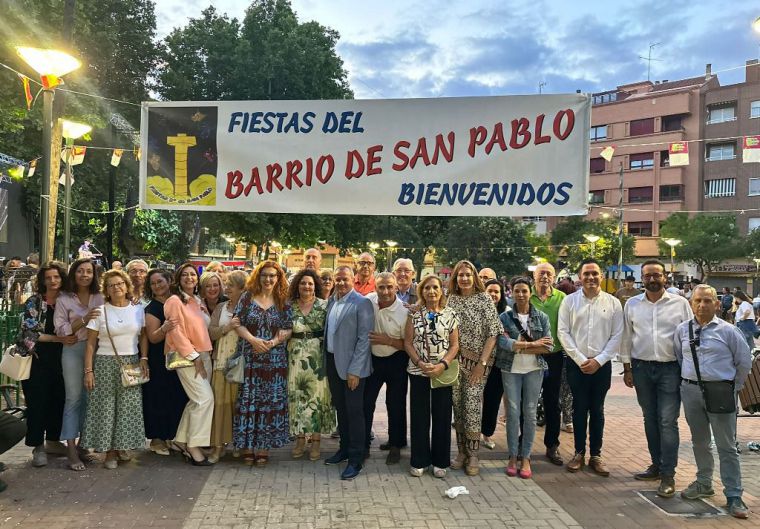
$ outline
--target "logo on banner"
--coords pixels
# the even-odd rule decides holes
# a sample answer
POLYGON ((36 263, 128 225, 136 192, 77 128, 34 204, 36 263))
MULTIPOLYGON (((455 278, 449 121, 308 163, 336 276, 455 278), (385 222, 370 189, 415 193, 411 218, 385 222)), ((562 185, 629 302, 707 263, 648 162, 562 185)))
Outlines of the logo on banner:
POLYGON ((212 206, 216 205, 217 172, 217 150, 216 137, 217 107, 166 107, 151 109, 149 116, 149 134, 150 140, 147 151, 147 163, 148 171, 146 200, 148 204, 212 206))
POLYGON ((676 142, 669 145, 669 165, 672 167, 689 165, 689 159, 688 142, 676 142))
POLYGON ((747 136, 743 138, 743 163, 760 163, 760 136, 747 136))

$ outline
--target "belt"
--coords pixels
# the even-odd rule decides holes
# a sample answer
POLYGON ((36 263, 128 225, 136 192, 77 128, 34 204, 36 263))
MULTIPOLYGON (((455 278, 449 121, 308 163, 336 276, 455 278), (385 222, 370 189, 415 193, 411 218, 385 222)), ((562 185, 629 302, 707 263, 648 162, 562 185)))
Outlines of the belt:
POLYGON ((657 360, 643 360, 635 358, 632 358, 632 362, 635 361, 639 363, 656 364, 670 364, 675 363, 678 361, 676 360, 665 360, 661 361, 657 360))
POLYGON ((694 385, 698 385, 700 384, 696 381, 684 378, 682 378, 682 380, 685 384, 686 383, 694 385))
POLYGON ((293 338, 302 339, 323 338, 324 335, 324 331, 316 331, 314 332, 310 332, 292 333, 291 336, 293 338))

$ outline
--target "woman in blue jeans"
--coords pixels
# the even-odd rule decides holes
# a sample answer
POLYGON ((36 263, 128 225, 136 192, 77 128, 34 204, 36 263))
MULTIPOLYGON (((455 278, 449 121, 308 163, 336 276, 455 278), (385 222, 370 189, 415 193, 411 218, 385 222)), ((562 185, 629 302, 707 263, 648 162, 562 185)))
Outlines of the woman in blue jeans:
POLYGON ((496 367, 501 369, 504 391, 507 397, 507 443, 509 459, 506 469, 507 475, 511 477, 518 475, 524 479, 529 479, 532 475, 530 456, 536 428, 536 409, 547 364, 541 355, 553 351, 553 346, 548 315, 534 308, 530 303, 531 289, 530 279, 523 277, 516 277, 511 282, 514 305, 512 311, 502 313, 500 317, 505 333, 497 340, 496 367), (522 433, 522 443, 520 443, 520 414, 523 418, 522 433), (521 462, 519 470, 516 464, 519 456, 521 462))

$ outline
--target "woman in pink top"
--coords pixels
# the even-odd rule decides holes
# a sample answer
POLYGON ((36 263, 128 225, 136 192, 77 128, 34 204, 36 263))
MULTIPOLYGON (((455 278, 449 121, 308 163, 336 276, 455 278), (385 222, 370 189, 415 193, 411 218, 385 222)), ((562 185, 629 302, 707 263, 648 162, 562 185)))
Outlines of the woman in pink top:
POLYGON ((173 295, 164 303, 164 314, 174 325, 173 329, 166 333, 165 352, 176 351, 184 357, 193 361, 195 366, 177 369, 177 373, 189 399, 182 415, 174 442, 190 461, 197 466, 211 465, 199 447, 209 446, 213 414, 214 399, 210 379, 212 370, 210 354, 212 346, 207 328, 210 318, 197 293, 198 275, 193 263, 185 263, 176 270, 174 283, 171 288, 173 295))
POLYGON ((87 402, 87 393, 84 389, 83 375, 85 350, 87 335, 86 325, 93 319, 97 318, 104 299, 100 291, 98 272, 90 258, 76 260, 70 267, 64 292, 57 300, 54 317, 55 331, 58 336, 76 336, 77 340, 74 345, 64 345, 62 355, 62 365, 65 388, 65 400, 61 438, 67 440, 67 452, 69 469, 82 472, 85 468, 82 458, 88 459, 85 451, 79 450, 76 441, 80 436, 84 425, 87 402))

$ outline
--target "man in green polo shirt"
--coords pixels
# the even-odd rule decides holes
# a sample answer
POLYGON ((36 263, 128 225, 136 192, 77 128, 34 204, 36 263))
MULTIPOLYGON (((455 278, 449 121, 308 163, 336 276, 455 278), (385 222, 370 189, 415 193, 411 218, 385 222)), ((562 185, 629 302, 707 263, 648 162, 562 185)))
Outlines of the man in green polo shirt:
POLYGON ((557 337, 558 315, 560 306, 566 294, 553 287, 555 276, 555 269, 550 263, 541 263, 534 269, 534 285, 531 303, 535 308, 545 313, 549 318, 551 329, 551 335, 554 342, 554 349, 552 353, 543 355, 548 365, 548 372, 543 381, 543 390, 542 394, 546 421, 544 439, 547 458, 554 464, 562 466, 563 461, 559 451, 559 438, 561 417, 560 404, 560 392, 565 356, 560 342, 557 337))

